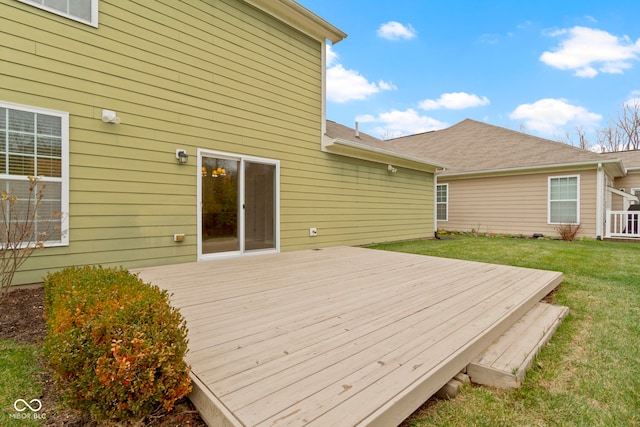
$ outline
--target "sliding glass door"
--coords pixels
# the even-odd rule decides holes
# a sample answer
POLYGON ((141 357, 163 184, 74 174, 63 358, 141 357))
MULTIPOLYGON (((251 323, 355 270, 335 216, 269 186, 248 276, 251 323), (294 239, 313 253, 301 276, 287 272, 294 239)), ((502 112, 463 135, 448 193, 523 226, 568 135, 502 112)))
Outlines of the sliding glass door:
POLYGON ((200 204, 199 221, 199 258, 207 258, 222 255, 239 254, 262 251, 275 251, 279 250, 278 231, 279 163, 274 160, 203 151, 199 155, 198 165, 200 172, 199 198, 200 204))
POLYGON ((276 203, 276 165, 245 161, 244 166, 244 232, 245 250, 276 249, 276 213, 275 209, 276 203))
POLYGON ((201 170, 202 179, 201 194, 201 232, 202 254, 238 251, 240 250, 238 210, 239 212, 239 184, 238 173, 240 169, 240 162, 236 160, 203 156, 201 170))

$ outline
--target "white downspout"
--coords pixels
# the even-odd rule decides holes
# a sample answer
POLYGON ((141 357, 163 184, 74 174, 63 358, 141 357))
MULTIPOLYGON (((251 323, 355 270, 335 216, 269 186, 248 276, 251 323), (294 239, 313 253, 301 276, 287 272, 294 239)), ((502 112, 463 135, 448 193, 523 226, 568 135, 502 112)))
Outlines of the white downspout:
MULTIPOLYGON (((438 173, 443 172, 447 169, 446 168, 440 169, 435 168, 434 173, 433 196, 433 210, 434 232, 434 236, 439 239, 438 234, 438 228, 437 207, 437 195, 438 177, 438 173)), ((447 203, 449 203, 449 194, 447 191, 447 203)))
POLYGON ((438 171, 437 169, 434 171, 433 178, 434 183, 433 188, 433 210, 434 232, 434 237, 436 237, 437 239, 438 234, 438 230, 437 207, 437 189, 438 177, 437 175, 438 171))
POLYGON ((603 236, 604 224, 605 220, 604 209, 604 197, 605 191, 604 184, 605 186, 604 171, 602 164, 603 163, 599 163, 597 169, 597 191, 596 206, 596 236, 598 240, 602 240, 603 236))
POLYGON ((326 132, 326 56, 327 50, 326 41, 321 43, 321 99, 322 97, 321 106, 321 139, 322 141, 326 132))

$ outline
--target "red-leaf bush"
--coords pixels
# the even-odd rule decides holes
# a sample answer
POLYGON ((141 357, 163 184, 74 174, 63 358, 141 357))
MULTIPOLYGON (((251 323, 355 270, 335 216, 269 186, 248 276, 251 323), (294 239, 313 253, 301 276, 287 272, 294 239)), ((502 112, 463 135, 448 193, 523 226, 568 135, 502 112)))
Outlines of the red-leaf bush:
POLYGON ((581 228, 581 224, 559 224, 554 228, 559 235, 562 240, 567 241, 571 241, 575 240, 581 228))
POLYGON ((45 355, 65 402, 73 408, 89 412, 96 419, 124 420, 145 417, 160 408, 171 410, 175 402, 191 392, 190 367, 183 361, 187 350, 187 330, 185 322, 179 311, 170 305, 168 293, 142 281, 139 277, 123 269, 108 269, 100 267, 73 267, 48 275, 45 280, 45 313, 48 331, 44 344, 45 355))

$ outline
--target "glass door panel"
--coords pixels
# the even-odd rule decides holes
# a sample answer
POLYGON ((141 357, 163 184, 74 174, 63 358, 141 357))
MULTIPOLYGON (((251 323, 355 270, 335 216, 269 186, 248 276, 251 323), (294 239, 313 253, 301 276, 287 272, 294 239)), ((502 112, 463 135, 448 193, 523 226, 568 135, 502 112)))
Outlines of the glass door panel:
POLYGON ((276 218, 275 214, 276 208, 276 166, 272 164, 266 164, 244 161, 244 194, 245 212, 244 234, 246 251, 255 250, 276 249, 276 218))
POLYGON ((225 252, 240 251, 239 220, 238 214, 239 208, 239 185, 238 172, 240 168, 240 161, 235 159, 227 159, 203 156, 201 170, 202 188, 202 218, 201 223, 202 253, 207 254, 225 252))

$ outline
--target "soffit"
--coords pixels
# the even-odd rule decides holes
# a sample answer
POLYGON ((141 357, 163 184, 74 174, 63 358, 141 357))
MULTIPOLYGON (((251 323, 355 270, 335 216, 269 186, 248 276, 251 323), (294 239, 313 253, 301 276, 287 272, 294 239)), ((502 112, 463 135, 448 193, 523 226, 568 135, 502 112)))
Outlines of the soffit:
POLYGON ((322 42, 329 40, 335 44, 347 37, 347 34, 293 0, 242 0, 261 10, 300 31, 322 42))

